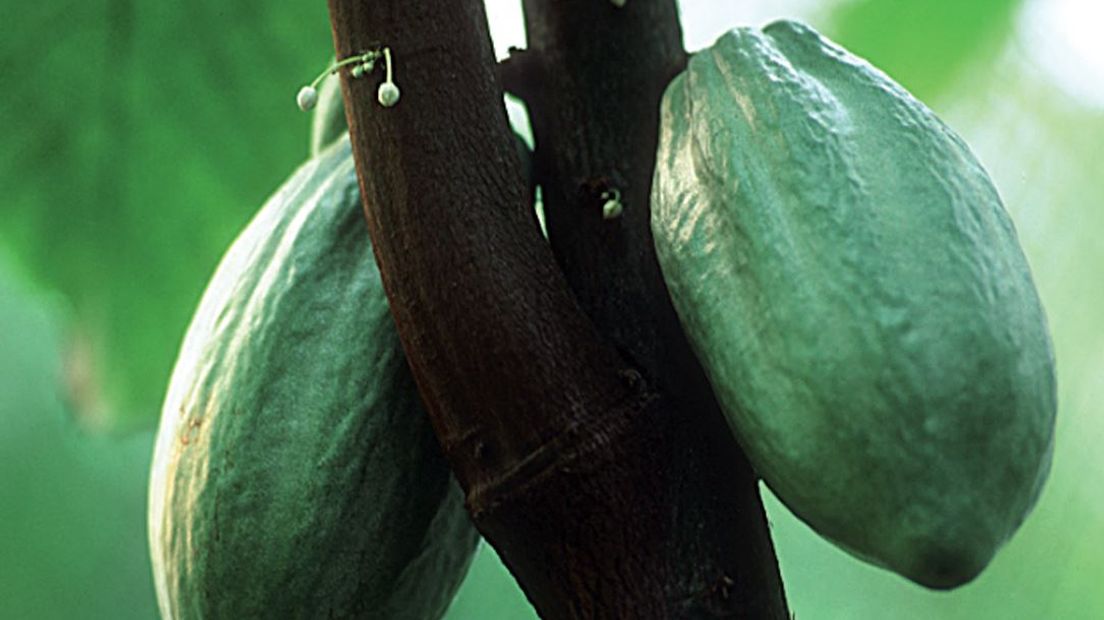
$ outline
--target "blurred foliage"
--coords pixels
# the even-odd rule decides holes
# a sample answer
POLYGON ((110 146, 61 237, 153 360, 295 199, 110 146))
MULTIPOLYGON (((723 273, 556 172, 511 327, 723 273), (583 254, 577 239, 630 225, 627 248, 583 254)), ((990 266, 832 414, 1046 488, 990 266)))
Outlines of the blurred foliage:
POLYGON ((10 274, 0 266, 0 416, 0 616, 7 618, 150 618, 156 615, 145 533, 145 488, 150 456, 151 435, 143 434, 124 441, 88 437, 74 425, 58 396, 58 351, 60 322, 54 305, 15 287, 10 274))
MULTIPOLYGON (((0 63, 8 88, 0 102, 7 147, 0 155, 0 185, 6 193, 0 225, 0 616, 23 618, 149 618, 155 616, 145 541, 144 496, 151 438, 147 433, 121 439, 89 437, 72 423, 70 409, 76 405, 88 427, 152 428, 180 337, 209 275, 225 248, 272 189, 306 156, 309 119, 292 104, 298 85, 316 75, 331 52, 324 4, 263 6, 256 2, 167 5, 129 0, 61 1, 7 11, 0 63)), ((683 10, 690 47, 705 45, 729 27, 781 16, 803 18, 882 68, 928 103, 966 138, 992 172, 1019 230, 1050 320, 1058 362, 1060 412, 1053 472, 1039 507, 978 581, 952 593, 932 593, 854 559, 819 538, 768 495, 768 509, 792 608, 802 620, 908 618, 1032 620, 1104 618, 1104 459, 1098 449, 1104 437, 1104 215, 1104 103, 1079 100, 1057 87, 1035 54, 1055 43, 1024 28, 1018 0, 926 0, 749 0, 743 3, 685 0, 683 10)), ((447 617, 452 620, 536 618, 492 549, 484 546, 447 617)), ((511 0, 487 2, 494 18, 511 0)), ((1027 0, 1037 6, 1079 0, 1027 0)))
POLYGON ((24 272, 63 293, 73 308, 70 398, 91 424, 117 428, 153 427, 179 340, 207 278, 226 246, 271 190, 306 154, 305 130, 310 120, 292 104, 299 84, 312 78, 324 64, 330 44, 325 3, 197 2, 174 4, 128 0, 67 1, 29 4, 5 12, 6 27, 0 55, 6 85, 19 85, 0 100, 7 146, 0 158, 0 185, 6 189, 0 239, 24 272))
POLYGON ((899 0, 853 0, 841 4, 829 17, 822 29, 853 52, 867 59, 892 76, 919 98, 926 101, 939 94, 958 77, 965 64, 982 56, 988 56, 999 50, 1010 30, 1015 10, 1022 0, 972 0, 968 2, 899 0))

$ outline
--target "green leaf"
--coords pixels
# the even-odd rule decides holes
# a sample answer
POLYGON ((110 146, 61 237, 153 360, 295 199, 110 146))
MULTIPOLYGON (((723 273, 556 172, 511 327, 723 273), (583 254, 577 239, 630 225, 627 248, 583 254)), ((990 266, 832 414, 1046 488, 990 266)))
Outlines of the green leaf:
POLYGON ((155 617, 156 611, 145 534, 145 485, 150 456, 151 435, 145 433, 125 439, 90 437, 77 427, 58 399, 56 387, 61 314, 47 300, 14 286, 5 264, 0 264, 0 413, 0 559, 0 614, 7 618, 115 618, 119 620, 155 617))
POLYGON ((10 119, 4 128, 8 147, 0 157, 0 182, 5 188, 5 216, 0 222, 0 244, 20 259, 22 270, 63 293, 72 305, 76 323, 74 341, 91 343, 70 397, 91 421, 118 428, 153 425, 177 347, 204 284, 224 249, 273 188, 302 159, 309 118, 293 104, 297 88, 319 72, 331 46, 325 3, 202 2, 173 4, 109 0, 68 2, 30 4, 9 13, 0 58, 10 89, 0 101, 0 118, 10 119))
POLYGON ((956 0, 857 0, 842 4, 833 14, 826 32, 854 53, 867 59, 890 75, 923 101, 937 96, 958 77, 967 63, 997 52, 1011 31, 1014 13, 1023 0, 975 0, 968 2, 956 0))

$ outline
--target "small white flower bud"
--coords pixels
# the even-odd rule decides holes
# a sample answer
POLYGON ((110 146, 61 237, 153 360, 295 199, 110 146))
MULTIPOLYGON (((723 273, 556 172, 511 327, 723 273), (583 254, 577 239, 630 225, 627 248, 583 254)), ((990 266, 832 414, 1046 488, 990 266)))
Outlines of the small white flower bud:
POLYGON ((318 96, 316 89, 310 86, 304 86, 299 91, 296 99, 298 106, 301 110, 306 111, 313 109, 317 102, 318 96))
POLYGON ((351 74, 353 78, 358 78, 371 72, 374 67, 374 60, 369 60, 352 67, 351 74))
POLYGON ((603 204, 602 213, 603 219, 610 220, 620 217, 623 211, 623 206, 619 199, 609 199, 603 204))
POLYGON ((397 86, 391 81, 381 83, 378 90, 378 100, 381 105, 385 107, 390 107, 396 104, 400 97, 400 92, 397 86))

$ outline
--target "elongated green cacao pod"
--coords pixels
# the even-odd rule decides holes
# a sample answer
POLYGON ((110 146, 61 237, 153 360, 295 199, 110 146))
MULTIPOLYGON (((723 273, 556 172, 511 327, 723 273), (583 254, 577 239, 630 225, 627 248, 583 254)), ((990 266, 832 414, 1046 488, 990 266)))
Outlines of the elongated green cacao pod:
POLYGON ((443 460, 403 356, 381 284, 363 218, 348 139, 344 139, 304 165, 271 198, 228 251, 210 283, 185 338, 165 402, 155 451, 150 490, 149 527, 157 595, 164 618, 374 618, 433 619, 442 615, 467 568, 478 538, 464 509, 462 495, 443 460))
POLYGON ((696 55, 665 93, 652 200, 652 226, 658 256, 674 305, 743 449, 770 488, 816 531, 854 554, 932 588, 954 587, 975 577, 1020 524, 1036 500, 1049 468, 1056 405, 1054 363, 1044 315, 1013 226, 989 177, 959 137, 889 77, 799 23, 779 22, 762 29, 736 29, 696 55))

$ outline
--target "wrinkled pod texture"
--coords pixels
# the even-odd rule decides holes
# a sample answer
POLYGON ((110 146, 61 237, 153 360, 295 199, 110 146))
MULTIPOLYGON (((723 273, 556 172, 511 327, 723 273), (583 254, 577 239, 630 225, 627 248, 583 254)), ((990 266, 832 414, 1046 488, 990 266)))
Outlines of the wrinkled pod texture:
POLYGON ((164 404, 150 481, 149 529, 157 597, 164 618, 339 618, 437 619, 444 612, 467 569, 478 538, 463 506, 463 496, 444 462, 405 361, 383 291, 363 217, 349 142, 345 137, 306 163, 272 196, 227 252, 207 289, 185 337, 164 404))
POLYGON ((1014 228, 989 177, 962 140, 928 109, 880 71, 801 24, 784 20, 760 29, 738 28, 697 54, 665 92, 652 199, 652 225, 658 257, 677 312, 742 447, 766 483, 792 511, 823 536, 857 556, 933 588, 951 588, 973 579, 1017 528, 1034 504, 1049 470, 1056 405, 1054 360, 1044 314, 1014 228))

